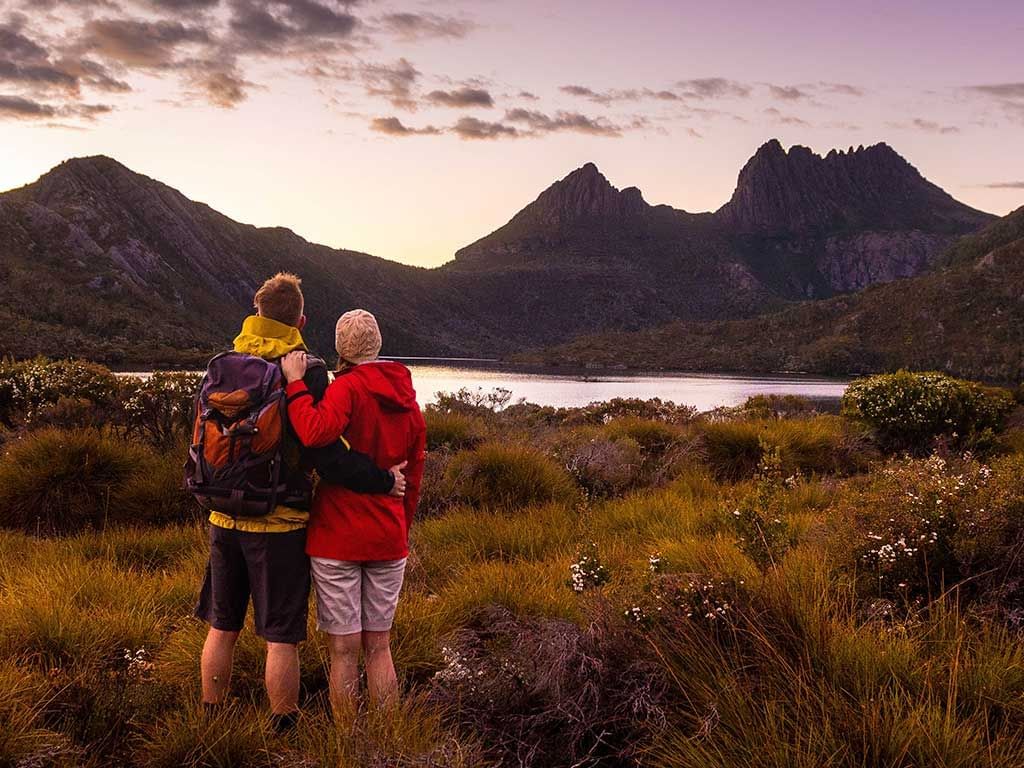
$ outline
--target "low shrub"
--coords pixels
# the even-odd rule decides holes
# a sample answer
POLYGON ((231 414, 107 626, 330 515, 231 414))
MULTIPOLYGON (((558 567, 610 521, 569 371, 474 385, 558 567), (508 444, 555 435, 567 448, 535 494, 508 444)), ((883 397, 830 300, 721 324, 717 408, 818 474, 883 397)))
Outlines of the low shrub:
POLYGON ((445 472, 445 484, 451 491, 452 499, 480 508, 493 507, 515 508, 550 502, 572 503, 577 497, 577 490, 569 475, 547 456, 529 447, 488 443, 472 451, 463 451, 454 456, 445 472))
POLYGON ((958 379, 939 373, 900 372, 869 377, 852 382, 843 397, 843 413, 862 420, 876 430, 883 445, 889 449, 924 454, 930 452, 938 438, 946 438, 955 445, 975 449, 988 447, 997 431, 1014 406, 1013 395, 1008 391, 958 379))
POLYGON ((168 447, 190 436, 194 418, 194 402, 203 374, 170 372, 155 372, 148 378, 127 378, 121 383, 120 400, 120 418, 127 436, 146 440, 157 446, 168 447))
POLYGON ((77 408, 95 409, 109 416, 117 405, 119 389, 118 379, 105 367, 95 364, 77 361, 50 361, 38 359, 24 362, 0 361, 0 423, 10 427, 22 422, 32 422, 63 400, 63 409, 71 408, 70 403, 78 403, 77 408))
POLYGON ((904 605, 937 597, 944 591, 956 587, 963 598, 979 599, 1010 612, 1024 608, 1024 564, 1018 554, 1024 543, 1024 490, 1020 485, 1024 457, 1016 455, 998 460, 990 467, 972 458, 943 458, 937 455, 927 459, 896 462, 854 494, 844 497, 834 516, 837 527, 853 520, 859 542, 853 550, 865 578, 864 593, 904 605))
POLYGON ((637 486, 641 480, 645 457, 641 445, 631 438, 612 440, 608 439, 592 438, 566 448, 563 457, 566 468, 591 498, 618 496, 637 486))
POLYGON ((480 737, 502 765, 544 768, 636 764, 648 731, 660 728, 666 719, 661 703, 666 681, 646 651, 646 643, 619 623, 599 619, 584 630, 572 623, 549 619, 522 619, 500 610, 483 611, 472 624, 449 637, 444 646, 445 665, 434 678, 433 699, 452 709, 461 728, 480 737))

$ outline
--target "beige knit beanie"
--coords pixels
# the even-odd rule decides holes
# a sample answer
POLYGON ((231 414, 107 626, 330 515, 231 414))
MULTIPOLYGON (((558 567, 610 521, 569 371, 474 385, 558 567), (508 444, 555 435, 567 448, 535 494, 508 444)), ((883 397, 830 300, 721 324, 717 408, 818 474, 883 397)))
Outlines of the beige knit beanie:
POLYGON ((378 324, 373 314, 360 308, 345 313, 339 318, 336 328, 336 349, 341 361, 353 364, 359 364, 377 359, 382 345, 382 339, 378 324))

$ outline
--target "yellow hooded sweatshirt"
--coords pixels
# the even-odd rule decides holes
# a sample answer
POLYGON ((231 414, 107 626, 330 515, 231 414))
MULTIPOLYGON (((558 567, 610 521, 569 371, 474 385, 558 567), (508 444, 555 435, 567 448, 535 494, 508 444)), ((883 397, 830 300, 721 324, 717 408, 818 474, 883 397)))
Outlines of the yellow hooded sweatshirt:
MULTIPOLYGON (((299 329, 271 319, 259 316, 249 316, 244 320, 241 331, 234 341, 234 351, 253 355, 270 360, 275 360, 293 351, 307 349, 299 329)), ((236 519, 216 511, 211 512, 209 519, 211 524, 228 529, 235 529, 248 532, 288 532, 303 528, 308 524, 309 512, 284 506, 278 506, 273 513, 259 518, 236 519)))

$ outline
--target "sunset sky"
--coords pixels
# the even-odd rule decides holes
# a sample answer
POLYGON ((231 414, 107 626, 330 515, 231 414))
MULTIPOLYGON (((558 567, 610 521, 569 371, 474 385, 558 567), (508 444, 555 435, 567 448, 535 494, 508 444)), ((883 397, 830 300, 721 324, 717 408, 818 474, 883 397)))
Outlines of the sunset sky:
POLYGON ((954 0, 658 2, 501 0, 406 2, 387 0, 0 0, 0 189, 26 184, 68 157, 105 153, 245 223, 290 227, 310 240, 428 267, 446 262, 457 249, 497 228, 553 181, 589 160, 597 164, 614 185, 641 187, 647 200, 693 211, 714 210, 728 199, 742 164, 768 138, 821 151, 886 141, 933 181, 968 204, 1002 215, 1024 203, 1024 3, 1019 0, 954 0))

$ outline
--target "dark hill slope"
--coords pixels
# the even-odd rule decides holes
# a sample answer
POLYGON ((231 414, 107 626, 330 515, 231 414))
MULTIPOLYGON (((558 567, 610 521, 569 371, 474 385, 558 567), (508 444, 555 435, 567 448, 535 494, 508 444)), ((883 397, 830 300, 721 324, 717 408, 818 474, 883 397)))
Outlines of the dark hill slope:
POLYGON ((916 278, 873 287, 860 294, 795 305, 780 312, 748 320, 708 323, 679 323, 639 333, 585 338, 546 353, 542 358, 550 362, 625 364, 640 367, 655 365, 692 370, 723 370, 757 372, 791 370, 833 374, 891 370, 901 367, 945 370, 959 375, 992 380, 1019 380, 1024 377, 1024 235, 1024 208, 972 236, 963 238, 951 251, 958 265, 916 278))

